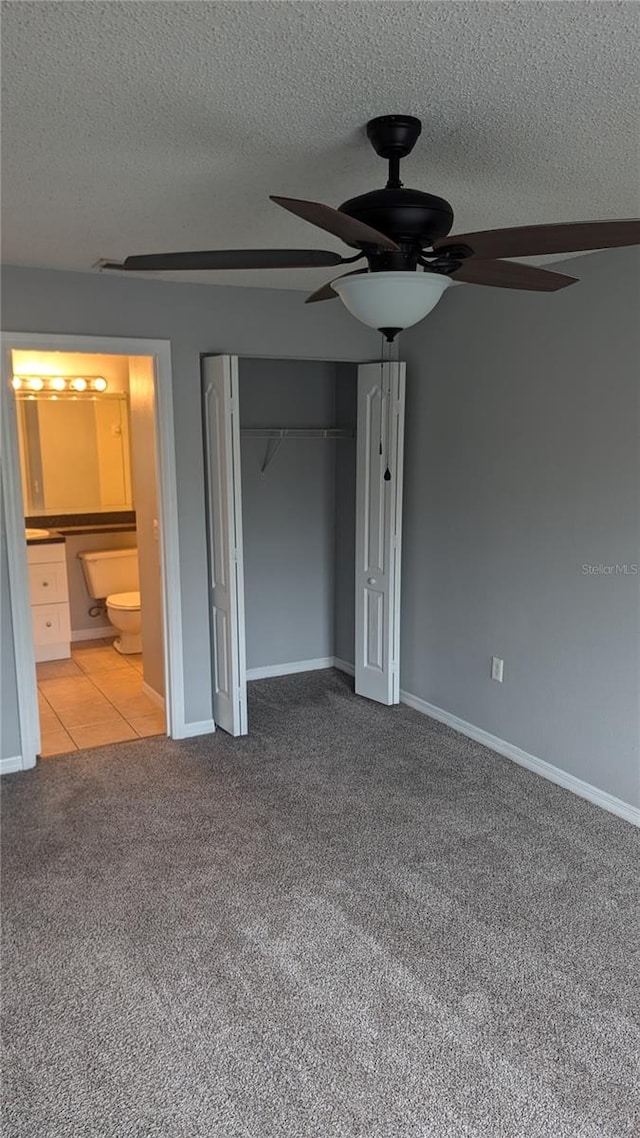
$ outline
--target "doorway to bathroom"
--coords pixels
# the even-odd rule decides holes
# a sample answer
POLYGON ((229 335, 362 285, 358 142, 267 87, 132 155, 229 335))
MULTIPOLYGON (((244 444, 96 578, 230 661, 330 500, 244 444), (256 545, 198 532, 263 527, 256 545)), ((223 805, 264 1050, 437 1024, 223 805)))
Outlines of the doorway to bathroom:
POLYGON ((90 337, 28 336, 5 336, 5 365, 9 367, 10 404, 7 427, 8 458, 5 494, 7 508, 8 552, 23 767, 43 758, 159 734, 180 734, 181 654, 175 631, 179 628, 173 424, 169 354, 167 342, 107 340, 90 337))

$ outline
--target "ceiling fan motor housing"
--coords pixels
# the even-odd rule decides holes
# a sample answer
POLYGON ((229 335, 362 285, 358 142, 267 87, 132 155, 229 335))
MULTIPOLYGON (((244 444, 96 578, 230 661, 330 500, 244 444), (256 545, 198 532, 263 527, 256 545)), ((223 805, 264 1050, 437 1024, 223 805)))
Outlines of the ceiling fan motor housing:
POLYGON ((450 204, 444 199, 425 192, 404 188, 382 188, 348 200, 339 207, 340 211, 380 231, 401 245, 412 245, 418 251, 447 235, 452 228, 454 215, 450 204))

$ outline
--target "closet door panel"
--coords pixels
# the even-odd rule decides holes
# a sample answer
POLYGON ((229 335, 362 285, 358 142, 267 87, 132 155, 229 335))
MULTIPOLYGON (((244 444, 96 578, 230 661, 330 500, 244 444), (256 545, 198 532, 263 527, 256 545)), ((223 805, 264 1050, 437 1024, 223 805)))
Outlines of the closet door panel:
POLYGON ((399 702, 400 590, 405 378, 405 365, 400 363, 360 365, 358 373, 356 525, 356 556, 355 689, 358 694, 388 705, 399 702))
POLYGON ((207 490, 207 529, 208 537, 210 622, 212 641, 213 707, 215 724, 234 736, 248 732, 247 709, 242 523, 238 375, 237 357, 229 356, 204 357, 202 362, 207 490))

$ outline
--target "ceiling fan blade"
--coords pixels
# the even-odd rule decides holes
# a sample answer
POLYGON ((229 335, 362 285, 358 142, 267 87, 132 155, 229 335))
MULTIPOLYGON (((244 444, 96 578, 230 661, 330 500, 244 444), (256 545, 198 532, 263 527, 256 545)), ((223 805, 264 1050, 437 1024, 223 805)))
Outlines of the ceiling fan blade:
POLYGON ((640 219, 618 220, 592 221, 527 226, 492 230, 449 236, 433 243, 438 251, 454 245, 468 245, 473 251, 473 257, 487 259, 585 251, 636 245, 640 243, 640 219))
POLYGON ((459 269, 450 275, 453 280, 462 282, 506 288, 548 292, 556 291, 577 282, 577 278, 514 262, 496 260, 494 261, 470 258, 465 260, 459 269))
MULTIPOLYGON (((315 291, 306 298, 305 304, 328 300, 336 299, 338 295, 332 287, 332 282, 328 282, 324 285, 315 291)), ((338 279, 368 272, 368 269, 359 269, 343 275, 339 278, 333 278, 338 279)))
POLYGON ((397 251, 399 247, 396 243, 382 233, 338 210, 320 203, 271 195, 271 200, 294 214, 336 236, 352 246, 379 246, 397 251))
POLYGON ((216 270, 322 267, 341 265, 345 260, 336 252, 306 249, 296 250, 260 250, 230 250, 198 251, 144 255, 127 257, 121 266, 116 266, 127 271, 139 271, 216 270))

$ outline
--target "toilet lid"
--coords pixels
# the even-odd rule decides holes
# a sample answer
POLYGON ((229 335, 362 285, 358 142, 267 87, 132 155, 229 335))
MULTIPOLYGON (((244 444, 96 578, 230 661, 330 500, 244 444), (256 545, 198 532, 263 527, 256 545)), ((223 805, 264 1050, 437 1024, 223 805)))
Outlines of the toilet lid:
POLYGON ((115 609, 126 610, 134 610, 140 608, 140 592, 132 591, 118 594, 113 594, 107 597, 107 606, 115 609))

